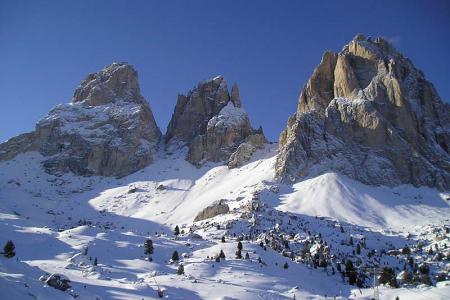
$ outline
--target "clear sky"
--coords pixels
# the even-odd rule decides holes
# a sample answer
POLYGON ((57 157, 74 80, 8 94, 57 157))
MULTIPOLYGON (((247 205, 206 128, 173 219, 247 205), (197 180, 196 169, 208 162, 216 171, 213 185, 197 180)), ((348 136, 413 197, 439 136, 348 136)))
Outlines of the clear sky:
POLYGON ((338 51, 359 32, 372 37, 382 36, 388 39, 420 68, 437 89, 442 99, 450 101, 450 1, 224 1, 35 1, 0 0, 0 141, 34 128, 35 123, 57 104, 70 101, 75 88, 88 73, 96 71, 114 61, 125 61, 134 65, 138 72, 143 96, 149 101, 159 126, 164 132, 173 111, 178 93, 185 93, 199 81, 223 74, 230 85, 236 81, 240 87, 242 101, 255 127, 262 125, 268 137, 276 141, 289 116, 295 112, 299 93, 326 49, 338 51))

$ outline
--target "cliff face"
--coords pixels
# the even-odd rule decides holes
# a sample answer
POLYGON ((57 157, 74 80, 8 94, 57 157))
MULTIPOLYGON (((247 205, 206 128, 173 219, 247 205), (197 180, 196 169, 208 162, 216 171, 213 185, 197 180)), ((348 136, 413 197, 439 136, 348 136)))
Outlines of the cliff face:
POLYGON ((326 52, 321 61, 301 93, 296 114, 288 120, 287 128, 280 135, 279 154, 276 165, 276 174, 280 179, 295 181, 305 177, 331 171, 336 171, 365 183, 375 185, 395 185, 405 183, 438 187, 442 189, 450 189, 450 106, 442 102, 432 84, 426 80, 422 72, 416 69, 410 60, 399 53, 387 42, 382 39, 370 40, 359 34, 338 53, 326 52))
POLYGON ((30 151, 38 151, 47 158, 42 163, 48 172, 54 174, 70 171, 80 175, 124 176, 144 167, 152 162, 152 154, 160 139, 161 134, 149 106, 140 93, 137 74, 131 65, 120 63, 113 63, 99 72, 88 75, 76 90, 71 103, 59 105, 50 111, 46 117, 37 123, 35 131, 15 137, 0 145, 0 160, 10 159, 23 152, 30 151))
POLYGON ((177 103, 166 133, 165 140, 169 148, 188 146, 187 160, 193 164, 199 166, 208 161, 216 162, 227 161, 242 143, 249 142, 255 147, 260 147, 264 144, 265 139, 261 129, 255 131, 251 125, 247 114, 242 107, 237 85, 233 85, 230 95, 224 78, 220 76, 200 83, 186 95, 179 95, 177 103))

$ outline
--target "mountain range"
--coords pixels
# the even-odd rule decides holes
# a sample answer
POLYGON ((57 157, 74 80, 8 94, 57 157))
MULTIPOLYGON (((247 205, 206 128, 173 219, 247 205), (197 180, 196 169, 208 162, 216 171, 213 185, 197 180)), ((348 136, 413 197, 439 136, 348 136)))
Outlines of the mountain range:
POLYGON ((447 244, 450 239, 450 105, 442 101, 434 87, 413 63, 382 38, 373 39, 358 35, 338 53, 327 51, 301 91, 295 114, 289 117, 277 143, 267 141, 262 128, 253 127, 235 82, 230 89, 224 77, 220 76, 200 82, 184 95, 178 95, 171 119, 164 134, 158 126, 149 103, 141 94, 136 70, 129 63, 115 62, 86 77, 76 89, 70 103, 58 105, 36 124, 35 130, 12 138, 0 145, 0 242, 13 241, 17 259, 0 258, 0 285, 6 299, 151 299, 161 296, 176 299, 320 299, 324 297, 371 299, 374 278, 385 299, 444 299, 450 292, 450 251, 447 244))

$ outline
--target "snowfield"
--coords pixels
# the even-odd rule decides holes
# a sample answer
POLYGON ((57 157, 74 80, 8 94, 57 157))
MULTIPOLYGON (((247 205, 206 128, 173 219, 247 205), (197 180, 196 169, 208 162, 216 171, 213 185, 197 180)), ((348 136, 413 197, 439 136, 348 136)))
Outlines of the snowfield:
MULTIPOLYGON (((68 174, 58 177, 45 173, 39 164, 43 158, 37 153, 21 154, 13 160, 0 163, 0 242, 2 247, 9 239, 15 243, 16 257, 10 258, 0 257, 0 299, 121 299, 158 299, 158 287, 167 299, 295 299, 370 299, 375 291, 369 287, 361 288, 349 284, 335 268, 345 258, 351 258, 366 267, 375 262, 402 270, 406 257, 388 252, 421 241, 424 252, 414 252, 416 262, 428 262, 431 272, 450 271, 448 257, 440 261, 430 260, 428 249, 448 249, 450 234, 441 231, 450 225, 449 195, 433 189, 406 185, 393 188, 367 186, 339 174, 329 173, 291 185, 275 182, 273 169, 278 145, 272 144, 259 151, 249 163, 234 170, 220 164, 207 164, 199 170, 184 160, 185 152, 180 151, 170 155, 161 150, 150 166, 124 178, 80 177, 68 174), (231 208, 229 213, 193 223, 198 212, 222 199, 231 208), (64 274, 71 282, 71 288, 63 292, 39 280, 41 275, 64 274), (324 267, 313 266, 311 258, 324 252, 330 254, 330 263, 324 267), (150 259, 144 252, 144 243, 148 238, 153 241, 154 251, 150 259), (305 245, 309 245, 308 258, 297 256, 305 245), (242 259, 236 258, 238 240, 242 240, 242 259), (171 262, 172 254, 176 249, 181 261, 171 262), (360 254, 354 253, 357 242, 363 245, 360 254), (222 249, 226 258, 219 261, 215 258, 222 249), (184 266, 184 275, 176 275, 180 263, 184 266), (173 230, 177 224, 182 234, 174 237, 173 230), (289 247, 279 249, 278 240, 282 244, 288 242, 289 247), (369 254, 376 249, 375 259, 369 254), (249 203, 258 207, 249 208, 249 203)), ((382 299, 449 299, 450 281, 442 281, 432 286, 405 285, 397 289, 382 285, 378 288, 382 299)), ((370 286, 371 278, 365 278, 365 286, 370 286)))

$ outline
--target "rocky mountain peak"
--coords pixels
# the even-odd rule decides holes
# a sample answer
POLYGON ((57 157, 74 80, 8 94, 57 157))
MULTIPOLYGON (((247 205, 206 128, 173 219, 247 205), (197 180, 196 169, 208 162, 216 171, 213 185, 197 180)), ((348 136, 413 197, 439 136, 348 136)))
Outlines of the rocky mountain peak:
POLYGON ((340 172, 368 184, 384 184, 389 185, 405 183, 433 186, 445 189, 450 188, 450 158, 449 154, 450 132, 450 112, 449 105, 442 102, 432 84, 426 80, 422 72, 416 69, 410 60, 398 52, 386 40, 379 38, 374 40, 358 35, 338 53, 327 51, 323 56, 322 60, 301 92, 296 115, 289 119, 287 129, 280 135, 280 152, 276 167, 279 178, 297 180, 306 176, 331 170, 340 172))
POLYGON ((179 95, 175 109, 167 129, 165 140, 168 147, 179 147, 188 146, 187 160, 195 165, 199 166, 208 161, 218 162, 228 160, 233 152, 238 148, 240 144, 247 141, 253 135, 259 135, 260 139, 252 138, 255 147, 261 147, 265 140, 263 133, 252 128, 247 114, 242 107, 237 84, 234 84, 230 96, 226 81, 221 75, 212 79, 201 82, 185 95, 179 95))
POLYGON ((0 160, 7 160, 13 158, 20 153, 31 151, 39 151, 44 157, 42 164, 48 173, 57 174, 69 171, 79 175, 125 176, 146 166, 152 162, 152 155, 160 139, 161 133, 157 126, 150 107, 140 93, 137 73, 132 66, 122 63, 113 63, 100 71, 89 75, 76 90, 71 103, 58 105, 50 111, 46 117, 38 122, 34 131, 15 137, 0 145, 0 160))
POLYGON ((81 83, 79 87, 75 91, 72 101, 74 103, 82 103, 86 105, 95 106, 101 105, 119 100, 141 103, 144 99, 141 95, 138 80, 138 75, 132 66, 126 63, 120 63, 114 62, 98 72, 89 74, 81 83))

